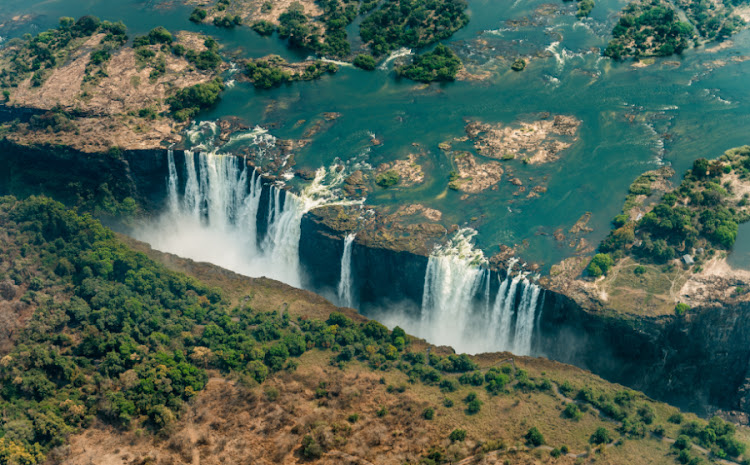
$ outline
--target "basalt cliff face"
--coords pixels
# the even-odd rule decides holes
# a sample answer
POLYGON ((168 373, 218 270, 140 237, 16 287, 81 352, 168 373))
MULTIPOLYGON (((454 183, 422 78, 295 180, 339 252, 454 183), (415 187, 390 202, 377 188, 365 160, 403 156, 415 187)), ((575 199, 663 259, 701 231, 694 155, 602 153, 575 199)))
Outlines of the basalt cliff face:
POLYGON ((584 308, 565 295, 547 291, 536 342, 536 354, 586 368, 608 379, 642 390, 652 396, 704 414, 712 413, 717 409, 725 411, 736 420, 746 423, 750 405, 748 401, 748 364, 750 360, 750 306, 746 303, 728 303, 717 302, 712 306, 695 308, 683 317, 625 317, 603 309, 593 310, 584 308))
MULTIPOLYGON (((731 412, 735 421, 746 422, 750 409, 750 303, 718 303, 693 309, 685 316, 646 317, 620 314, 602 307, 587 308, 562 293, 544 290, 541 312, 533 336, 532 353, 585 368, 605 378, 643 391, 653 397, 705 414, 720 410, 731 412)), ((101 195, 105 185, 108 195, 118 202, 131 196, 146 214, 159 212, 166 205, 167 150, 124 151, 118 156, 85 153, 60 147, 25 147, 4 140, 0 144, 0 163, 9 168, 0 173, 0 193, 20 196, 46 194, 74 205, 84 196, 101 195)), ((397 249, 357 239, 352 247, 352 274, 362 312, 396 303, 420 311, 428 256, 422 251, 397 249)), ((340 265, 344 244, 342 231, 330 228, 313 209, 302 218, 299 254, 300 264, 308 279, 307 288, 323 292, 336 289, 340 278, 340 265)), ((259 238, 265 230, 270 187, 269 182, 264 184, 258 216, 259 238)), ((492 274, 493 296, 499 279, 506 277, 503 269, 492 274)), ((182 153, 176 150, 175 158, 179 164, 182 153)), ((426 234, 430 241, 435 235, 426 234)))

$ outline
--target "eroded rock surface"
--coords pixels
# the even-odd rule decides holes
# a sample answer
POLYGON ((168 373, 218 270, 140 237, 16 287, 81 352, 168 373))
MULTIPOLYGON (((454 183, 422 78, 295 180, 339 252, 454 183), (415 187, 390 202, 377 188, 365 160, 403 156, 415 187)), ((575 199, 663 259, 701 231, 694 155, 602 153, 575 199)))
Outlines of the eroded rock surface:
POLYGON ((465 128, 466 134, 473 142, 476 149, 481 155, 491 158, 507 160, 519 158, 530 164, 537 164, 546 163, 558 160, 562 152, 570 147, 577 140, 581 121, 572 116, 542 114, 530 121, 523 121, 509 125, 501 123, 486 123, 478 121, 468 121, 465 128))

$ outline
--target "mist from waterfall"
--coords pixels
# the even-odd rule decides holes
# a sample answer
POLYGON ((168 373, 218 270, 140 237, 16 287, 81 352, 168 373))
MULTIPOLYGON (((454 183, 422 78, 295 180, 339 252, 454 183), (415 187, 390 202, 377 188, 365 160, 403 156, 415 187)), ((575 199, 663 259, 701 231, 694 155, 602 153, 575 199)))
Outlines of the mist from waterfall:
POLYGON ((258 217, 263 185, 261 177, 255 169, 247 166, 244 157, 204 151, 197 153, 186 151, 184 172, 178 173, 172 150, 168 153, 167 209, 159 219, 134 231, 134 237, 149 243, 156 249, 200 261, 206 261, 248 276, 266 276, 300 288, 303 284, 299 261, 299 244, 302 217, 308 211, 318 206, 340 202, 335 188, 343 182, 343 174, 336 172, 334 166, 329 170, 319 169, 312 183, 296 195, 289 192, 283 193, 279 186, 271 186, 266 233, 262 239, 258 234, 258 217))
POLYGON ((345 236, 343 254, 342 252, 340 279, 337 290, 339 305, 346 307, 354 308, 353 286, 352 265, 351 267, 352 255, 352 248, 356 235, 352 233, 345 236))
POLYGON ((491 273, 487 267, 487 261, 482 252, 471 244, 476 232, 470 229, 461 229, 443 246, 438 248, 430 255, 425 276, 421 314, 417 319, 402 312, 385 311, 377 317, 390 326, 399 325, 409 332, 438 345, 449 345, 460 352, 474 353, 508 351, 518 355, 531 355, 533 348, 533 336, 539 320, 541 288, 529 280, 528 274, 520 271, 513 275, 515 262, 511 261, 507 276, 497 284, 497 292, 491 302, 491 273))

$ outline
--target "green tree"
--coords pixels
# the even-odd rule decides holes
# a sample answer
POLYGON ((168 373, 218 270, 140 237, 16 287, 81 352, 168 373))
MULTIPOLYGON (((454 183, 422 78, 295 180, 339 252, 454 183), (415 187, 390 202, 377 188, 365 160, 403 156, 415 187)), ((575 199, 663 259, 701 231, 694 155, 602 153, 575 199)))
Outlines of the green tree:
POLYGON ((545 444, 545 440, 542 434, 537 427, 533 427, 528 430, 525 436, 525 438, 528 444, 533 447, 537 447, 545 444))

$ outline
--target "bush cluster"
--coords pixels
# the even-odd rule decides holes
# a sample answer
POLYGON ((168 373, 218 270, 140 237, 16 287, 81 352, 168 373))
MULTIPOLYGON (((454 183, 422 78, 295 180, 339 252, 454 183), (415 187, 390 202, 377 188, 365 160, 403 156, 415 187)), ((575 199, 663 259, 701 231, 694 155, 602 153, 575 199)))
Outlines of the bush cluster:
POLYGON ((443 44, 439 44, 434 50, 415 57, 413 63, 395 68, 398 76, 421 82, 446 81, 453 81, 462 65, 460 60, 453 51, 443 44))

